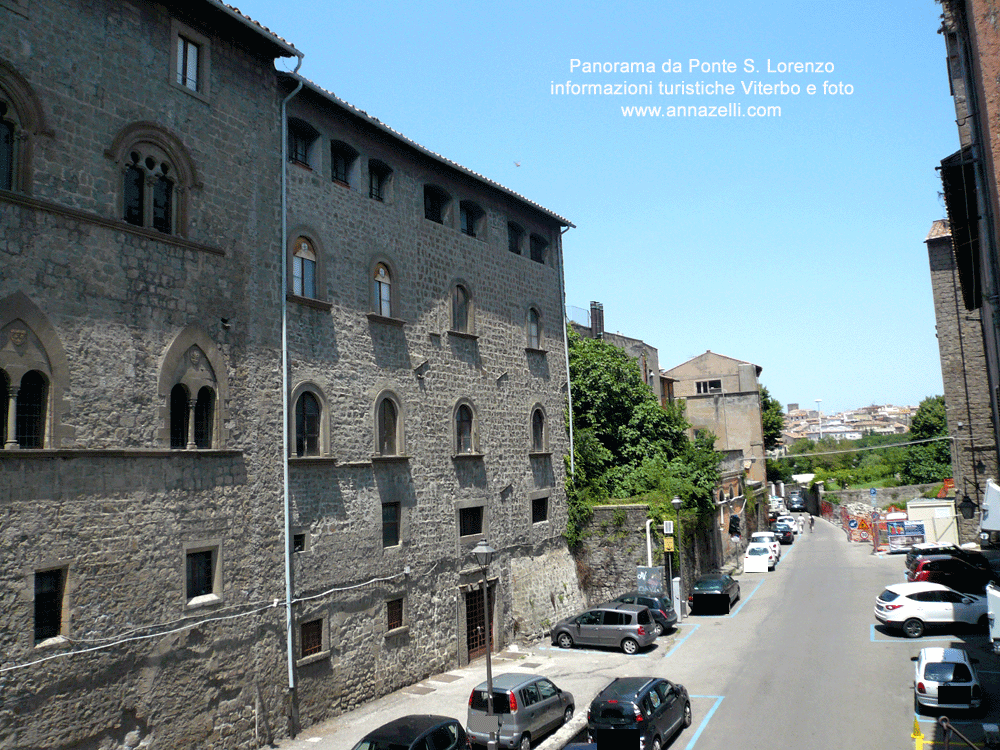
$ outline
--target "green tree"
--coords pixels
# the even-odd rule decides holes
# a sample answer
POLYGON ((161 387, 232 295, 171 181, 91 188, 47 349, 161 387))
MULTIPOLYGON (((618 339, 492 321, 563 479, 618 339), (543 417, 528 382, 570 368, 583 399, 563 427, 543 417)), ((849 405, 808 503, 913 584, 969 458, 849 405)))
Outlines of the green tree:
MULTIPOLYGON (((908 447, 902 463, 901 480, 907 484, 920 484, 937 482, 952 475, 950 444, 946 439, 908 447)), ((947 436, 947 420, 944 396, 927 397, 920 403, 911 423, 909 439, 915 441, 947 436)))
POLYGON ((781 437, 784 426, 784 418, 781 403, 771 397, 765 386, 760 386, 760 398, 764 448, 769 449, 776 447, 781 437))

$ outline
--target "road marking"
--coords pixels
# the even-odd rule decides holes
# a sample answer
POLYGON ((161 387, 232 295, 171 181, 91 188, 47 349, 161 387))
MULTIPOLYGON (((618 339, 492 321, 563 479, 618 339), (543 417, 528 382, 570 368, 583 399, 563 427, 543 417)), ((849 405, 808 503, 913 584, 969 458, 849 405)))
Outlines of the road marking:
POLYGON ((685 636, 675 643, 675 644, 667 654, 665 654, 664 658, 668 658, 701 626, 696 623, 691 629, 685 636))
POLYGON ((734 617, 753 596, 765 581, 767 579, 761 579, 757 584, 749 595, 745 598, 741 596, 741 601, 736 610, 727 615, 730 617, 734 617))
POLYGON ((707 724, 723 700, 725 696, 713 696, 692 695, 688 696, 693 699, 696 698, 714 699, 715 703, 706 715, 699 725, 697 730, 694 735, 686 746, 684 750, 693 750, 697 741, 707 725, 707 724))

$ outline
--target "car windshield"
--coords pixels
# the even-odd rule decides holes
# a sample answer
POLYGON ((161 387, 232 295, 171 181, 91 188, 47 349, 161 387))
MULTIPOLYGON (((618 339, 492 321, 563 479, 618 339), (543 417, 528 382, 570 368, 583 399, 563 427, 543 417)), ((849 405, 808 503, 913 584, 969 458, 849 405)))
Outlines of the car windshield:
POLYGON ((747 549, 747 554, 754 556, 761 555, 765 555, 769 554, 769 550, 764 547, 752 547, 747 549))
POLYGON ((353 750, 408 750, 408 746, 386 740, 379 740, 363 740, 358 744, 354 746, 353 750))
POLYGON ((886 589, 880 594, 879 599, 886 602, 890 602, 894 600, 899 597, 899 594, 893 591, 886 589))
POLYGON ((719 579, 710 579, 708 580, 697 581, 694 586, 694 590, 705 591, 711 591, 720 590, 723 588, 724 584, 723 580, 719 579))
POLYGON ((939 662, 925 664, 924 679, 936 682, 970 682, 972 679, 971 674, 967 666, 962 663, 939 662))

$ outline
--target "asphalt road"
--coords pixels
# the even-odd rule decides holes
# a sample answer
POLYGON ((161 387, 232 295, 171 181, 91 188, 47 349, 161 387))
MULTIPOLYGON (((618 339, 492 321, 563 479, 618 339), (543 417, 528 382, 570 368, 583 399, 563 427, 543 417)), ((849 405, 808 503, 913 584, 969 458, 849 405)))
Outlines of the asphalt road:
MULTIPOLYGON (((774 572, 739 576, 742 598, 729 615, 687 617, 673 635, 661 637, 653 647, 630 657, 612 650, 583 649, 561 650, 545 642, 494 657, 494 674, 511 671, 538 672, 574 694, 578 706, 574 726, 544 740, 542 750, 557 749, 584 724, 588 702, 615 676, 656 675, 684 684, 692 696, 694 723, 666 746, 686 750, 760 749, 765 750, 872 748, 892 750, 915 747, 911 657, 927 645, 965 644, 978 659, 985 690, 1000 695, 1000 660, 988 652, 985 635, 966 630, 938 633, 914 641, 877 626, 872 613, 875 598, 886 584, 903 581, 903 556, 873 556, 869 546, 848 543, 840 529, 818 520, 813 533, 806 530, 793 545, 783 547, 783 558, 774 572)), ((480 660, 470 666, 439 675, 301 733, 296 740, 281 742, 281 748, 346 749, 372 728, 403 713, 440 713, 464 720, 469 693, 485 676, 485 662, 480 660)), ((983 718, 951 717, 961 732, 981 741, 983 718)), ((922 717, 919 725, 927 740, 944 740, 932 717, 922 717)), ((992 704, 986 722, 1000 719, 1000 696, 992 704)))

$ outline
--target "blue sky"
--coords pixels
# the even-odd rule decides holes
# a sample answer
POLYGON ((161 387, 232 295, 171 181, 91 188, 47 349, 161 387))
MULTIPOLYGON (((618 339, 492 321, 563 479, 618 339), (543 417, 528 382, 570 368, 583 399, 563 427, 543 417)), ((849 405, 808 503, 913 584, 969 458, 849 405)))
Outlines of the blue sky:
POLYGON ((644 340, 656 347, 665 370, 709 349, 762 366, 761 381, 779 401, 835 411, 878 403, 911 404, 942 392, 925 238, 933 220, 945 216, 936 164, 958 147, 937 4, 931 0, 805 1, 721 0, 709 8, 679 2, 466 2, 380 3, 244 0, 238 8, 304 52, 303 75, 425 146, 538 202, 576 224, 564 237, 567 303, 581 309, 602 301, 607 329, 644 340), (549 86, 569 80, 578 83, 716 82, 735 85, 733 96, 553 96, 549 86), (728 104, 781 106, 781 117, 624 117, 621 107, 728 104), (571 59, 595 62, 655 62, 657 74, 585 73, 569 68, 571 59), (832 62, 832 73, 766 73, 766 61, 832 62), (799 84, 799 95, 753 96, 742 93, 744 82, 799 84), (738 72, 716 74, 689 71, 690 60, 737 62, 738 72), (823 95, 823 81, 852 85, 851 95, 823 95), (681 61, 683 73, 660 73, 666 60, 681 61), (745 59, 753 58, 757 73, 744 72, 745 59))

